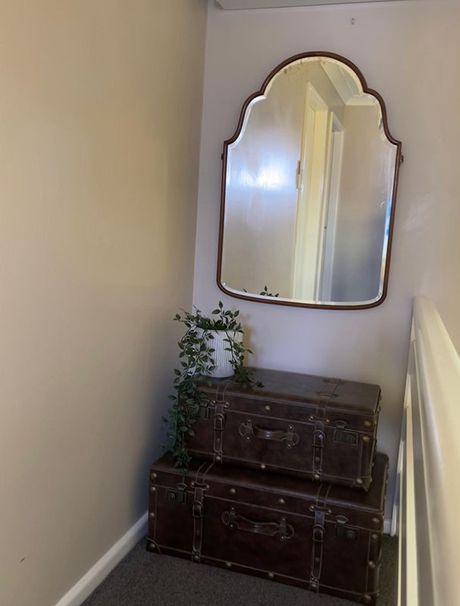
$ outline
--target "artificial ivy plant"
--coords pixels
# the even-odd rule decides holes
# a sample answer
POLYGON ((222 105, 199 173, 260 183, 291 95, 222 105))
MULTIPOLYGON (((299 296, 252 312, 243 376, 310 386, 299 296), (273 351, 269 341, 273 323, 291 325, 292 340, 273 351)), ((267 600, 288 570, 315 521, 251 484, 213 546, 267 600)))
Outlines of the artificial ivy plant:
POLYGON ((205 316, 197 307, 191 312, 184 311, 175 315, 174 320, 183 324, 186 330, 178 343, 180 367, 174 370, 175 375, 174 382, 175 393, 169 397, 174 402, 165 421, 168 425, 168 436, 170 443, 170 449, 175 459, 176 466, 185 473, 191 460, 187 447, 187 438, 194 435, 193 426, 198 417, 200 406, 204 405, 206 397, 200 390, 200 385, 212 383, 208 376, 215 368, 212 345, 215 331, 222 331, 226 333, 224 340, 231 355, 231 363, 234 373, 233 380, 240 383, 250 385, 252 380, 250 371, 244 367, 245 353, 253 353, 242 344, 243 328, 238 318, 239 310, 226 310, 220 300, 217 308, 212 311, 210 316, 205 316))

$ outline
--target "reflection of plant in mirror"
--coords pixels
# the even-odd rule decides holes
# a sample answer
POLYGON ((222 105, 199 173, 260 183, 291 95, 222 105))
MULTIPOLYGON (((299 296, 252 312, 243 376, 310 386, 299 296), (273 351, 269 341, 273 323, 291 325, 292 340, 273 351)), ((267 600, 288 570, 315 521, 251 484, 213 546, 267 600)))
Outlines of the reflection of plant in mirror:
POLYGON ((268 288, 265 284, 264 289, 264 290, 259 293, 261 296, 278 297, 279 297, 279 293, 272 293, 268 291, 268 288))
POLYGON ((250 349, 244 347, 241 341, 244 331, 238 318, 239 310, 225 310, 222 302, 218 302, 218 307, 211 312, 211 316, 206 316, 198 309, 194 308, 193 312, 184 312, 175 316, 174 320, 185 325, 186 331, 178 343, 179 349, 180 368, 175 369, 174 387, 176 394, 169 396, 173 402, 168 418, 163 419, 168 425, 168 438, 171 443, 169 448, 175 459, 177 467, 182 471, 186 471, 191 458, 187 448, 187 437, 194 435, 193 426, 198 416, 200 408, 206 401, 206 397, 200 390, 200 385, 211 383, 208 378, 216 368, 212 343, 216 331, 225 331, 225 351, 230 352, 230 362, 235 374, 234 381, 250 386, 253 382, 250 370, 244 367, 245 353, 252 353, 250 349))
MULTIPOLYGON (((277 297, 279 297, 279 293, 273 293, 269 292, 267 285, 265 285, 263 290, 259 293, 260 296, 277 297)), ((242 290, 247 293, 248 292, 247 289, 243 288, 242 290)))

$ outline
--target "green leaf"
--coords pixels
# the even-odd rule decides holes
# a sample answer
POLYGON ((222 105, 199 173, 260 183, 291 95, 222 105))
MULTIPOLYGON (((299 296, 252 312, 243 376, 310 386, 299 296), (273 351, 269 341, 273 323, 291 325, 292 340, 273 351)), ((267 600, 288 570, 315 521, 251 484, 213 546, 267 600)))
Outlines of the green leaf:
POLYGON ((200 408, 207 400, 200 388, 203 384, 212 386, 212 381, 203 376, 214 370, 216 366, 212 355, 215 351, 211 344, 216 330, 222 330, 226 333, 224 337, 231 355, 231 363, 235 373, 235 381, 250 387, 254 382, 250 373, 243 365, 245 353, 253 353, 235 340, 237 334, 244 334, 242 326, 236 319, 239 315, 239 310, 224 309, 223 301, 219 301, 217 307, 206 317, 195 306, 191 312, 183 310, 173 318, 184 324, 186 330, 178 343, 179 351, 179 361, 182 371, 175 368, 173 382, 175 394, 168 397, 172 402, 168 416, 163 419, 168 428, 168 435, 177 468, 183 471, 187 469, 190 459, 187 447, 187 438, 194 435, 192 427, 198 418, 200 408))

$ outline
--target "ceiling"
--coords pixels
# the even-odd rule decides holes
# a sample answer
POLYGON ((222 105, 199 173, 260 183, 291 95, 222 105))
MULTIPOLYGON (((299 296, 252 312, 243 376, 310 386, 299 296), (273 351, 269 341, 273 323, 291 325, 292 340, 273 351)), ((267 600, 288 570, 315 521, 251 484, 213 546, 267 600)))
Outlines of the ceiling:
POLYGON ((347 4, 361 2, 374 2, 389 1, 387 0, 217 0, 217 3, 224 9, 228 9, 232 10, 241 9, 272 8, 276 8, 300 6, 322 5, 333 4, 347 4))

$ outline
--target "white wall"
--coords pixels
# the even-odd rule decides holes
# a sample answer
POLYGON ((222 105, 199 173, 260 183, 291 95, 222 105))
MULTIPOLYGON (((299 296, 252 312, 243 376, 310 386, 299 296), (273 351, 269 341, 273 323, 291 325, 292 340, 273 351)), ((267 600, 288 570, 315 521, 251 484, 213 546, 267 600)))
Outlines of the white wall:
POLYGON ((460 297, 460 236, 460 181, 458 177, 460 129, 460 79, 458 75, 460 4, 455 0, 416 0, 390 3, 247 11, 221 11, 210 1, 208 19, 194 292, 194 304, 207 311, 221 298, 228 305, 240 308, 249 332, 250 345, 256 353, 252 362, 258 366, 310 372, 380 383, 383 389, 383 402, 378 446, 391 456, 393 471, 398 442, 407 356, 412 296, 424 293, 436 302, 456 344, 460 348, 460 317, 457 310, 460 297), (381 306, 366 311, 329 311, 300 309, 234 300, 223 295, 215 284, 221 168, 222 142, 234 132, 242 103, 262 82, 274 66, 291 55, 311 50, 325 50, 340 53, 355 62, 365 75, 369 85, 381 92, 387 104, 391 133, 402 141, 406 160, 401 170, 388 298, 381 306))
POLYGON ((39 0, 0 0, 0 570, 0 605, 5 606, 52 606, 138 519, 147 508, 148 466, 160 449, 160 425, 177 353, 177 329, 171 318, 178 307, 191 305, 206 11, 206 2, 183 0, 156 3, 149 0, 39 0))

